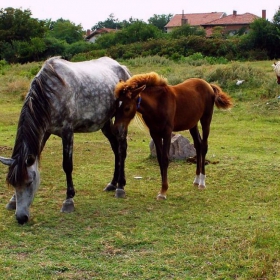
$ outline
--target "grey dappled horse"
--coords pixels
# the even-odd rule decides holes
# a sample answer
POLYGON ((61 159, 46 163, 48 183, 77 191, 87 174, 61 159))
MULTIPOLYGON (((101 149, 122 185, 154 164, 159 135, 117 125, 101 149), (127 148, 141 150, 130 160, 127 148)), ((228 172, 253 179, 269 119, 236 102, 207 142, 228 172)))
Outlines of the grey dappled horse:
POLYGON ((63 152, 63 168, 66 175, 67 186, 66 199, 63 203, 61 212, 72 212, 74 208, 73 198, 75 194, 72 178, 73 163, 72 158, 74 133, 85 132, 94 132, 101 129, 103 133, 109 140, 115 156, 115 168, 113 178, 104 190, 109 191, 116 191, 116 197, 124 197, 124 187, 126 183, 124 171, 127 143, 124 139, 118 140, 111 132, 112 119, 115 112, 115 102, 114 89, 120 79, 127 80, 130 76, 128 69, 111 58, 105 57, 94 60, 82 62, 70 62, 54 56, 46 61, 32 82, 20 114, 14 148, 11 158, 0 157, 2 163, 9 166, 7 177, 7 183, 15 188, 15 193, 5 208, 16 211, 15 213, 18 223, 23 224, 29 220, 29 208, 40 183, 40 175, 38 169, 40 155, 49 136, 53 134, 62 138, 63 152))

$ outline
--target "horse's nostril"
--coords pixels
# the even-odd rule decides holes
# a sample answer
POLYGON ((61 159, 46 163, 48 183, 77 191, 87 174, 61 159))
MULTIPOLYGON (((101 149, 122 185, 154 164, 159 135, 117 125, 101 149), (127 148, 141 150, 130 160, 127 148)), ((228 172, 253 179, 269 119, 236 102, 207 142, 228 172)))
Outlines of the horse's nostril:
POLYGON ((19 224, 23 225, 23 224, 27 223, 27 222, 29 218, 27 215, 24 215, 19 217, 17 216, 16 218, 19 224))

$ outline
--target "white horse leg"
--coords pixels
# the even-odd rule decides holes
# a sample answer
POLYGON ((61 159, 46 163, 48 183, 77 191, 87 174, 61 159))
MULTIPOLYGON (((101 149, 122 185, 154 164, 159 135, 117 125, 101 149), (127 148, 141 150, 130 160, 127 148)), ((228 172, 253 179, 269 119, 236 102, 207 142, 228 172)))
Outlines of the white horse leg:
POLYGON ((193 184, 198 187, 198 189, 202 190, 206 188, 206 182, 205 184, 206 175, 205 175, 201 173, 198 175, 196 175, 194 180, 193 184))

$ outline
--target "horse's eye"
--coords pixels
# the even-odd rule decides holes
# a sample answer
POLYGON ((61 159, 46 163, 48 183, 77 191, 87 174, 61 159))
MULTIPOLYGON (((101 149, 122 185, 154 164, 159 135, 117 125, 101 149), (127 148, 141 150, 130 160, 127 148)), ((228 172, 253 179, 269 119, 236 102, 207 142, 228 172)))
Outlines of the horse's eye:
POLYGON ((30 187, 33 182, 33 181, 29 182, 28 182, 26 186, 29 187, 30 187))
POLYGON ((124 112, 128 113, 130 111, 130 107, 128 106, 124 108, 124 112))

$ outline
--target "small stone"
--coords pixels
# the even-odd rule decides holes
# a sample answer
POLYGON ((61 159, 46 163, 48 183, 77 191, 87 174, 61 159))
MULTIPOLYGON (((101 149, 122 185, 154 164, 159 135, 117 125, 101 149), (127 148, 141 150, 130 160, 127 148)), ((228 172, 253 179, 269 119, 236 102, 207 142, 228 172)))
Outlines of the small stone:
MULTIPOLYGON (((170 160, 181 159, 185 159, 190 157, 194 157, 196 155, 196 151, 193 144, 191 144, 189 140, 180 134, 174 134, 171 139, 171 143, 170 147, 169 156, 170 160)), ((151 140, 150 145, 150 149, 151 155, 155 157, 156 155, 156 149, 153 140, 151 140)))

